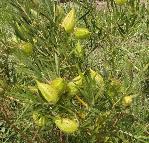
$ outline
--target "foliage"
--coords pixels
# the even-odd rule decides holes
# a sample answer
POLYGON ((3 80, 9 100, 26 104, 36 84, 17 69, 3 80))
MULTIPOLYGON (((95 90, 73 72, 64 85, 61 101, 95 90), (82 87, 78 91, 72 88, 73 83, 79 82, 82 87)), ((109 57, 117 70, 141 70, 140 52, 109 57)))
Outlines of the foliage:
MULTIPOLYGON (((57 1, 47 0, 2 0, 0 3, 0 63, 0 92, 2 93, 0 97, 0 140, 2 143, 11 142, 21 143, 25 142, 30 143, 35 142, 44 143, 48 142, 55 143, 61 142, 82 143, 114 143, 123 142, 148 143, 149 125, 148 120, 149 116, 148 103, 148 95, 149 51, 148 43, 149 37, 149 12, 148 3, 143 4, 138 0, 129 0, 123 5, 118 5, 112 0, 105 1, 106 9, 99 9, 95 0, 90 1, 86 0, 83 1, 75 0, 71 2, 61 3, 57 1), (56 93, 59 98, 54 105, 49 103, 43 98, 43 91, 48 96, 49 90, 55 92, 55 88, 51 87, 53 81, 61 77, 67 84, 65 91, 61 93, 56 93), (72 9, 75 9, 75 29, 68 32, 61 25, 63 20, 72 9), (63 132, 62 125, 56 126, 55 122, 55 118, 67 119, 73 126, 75 132, 71 133, 63 132), (82 39, 75 38, 75 31, 78 27, 86 30, 89 35, 82 39), (123 99, 128 96, 132 96, 132 102, 127 106, 123 106, 123 99), (42 91, 37 84, 38 80, 44 85, 42 91), (77 121, 77 127, 73 124, 77 121), (73 90, 73 94, 70 94, 71 90, 73 90), (36 113, 36 118, 33 113, 36 113)), ((56 88, 58 83, 54 83, 56 88)))

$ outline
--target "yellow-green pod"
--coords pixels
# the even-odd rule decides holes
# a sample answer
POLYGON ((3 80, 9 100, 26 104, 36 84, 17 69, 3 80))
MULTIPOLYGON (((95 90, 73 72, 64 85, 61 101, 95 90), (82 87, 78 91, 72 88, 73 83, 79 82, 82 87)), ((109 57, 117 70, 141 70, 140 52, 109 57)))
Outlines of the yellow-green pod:
POLYGON ((128 0, 114 0, 117 5, 124 5, 127 1, 128 0))
POLYGON ((32 115, 32 117, 34 121, 35 124, 40 127, 44 127, 46 124, 46 118, 45 117, 40 115, 38 112, 34 111, 32 115))
POLYGON ((103 92, 104 88, 104 82, 103 78, 100 74, 95 71, 94 72, 91 68, 90 70, 90 74, 92 79, 96 81, 97 86, 99 87, 101 92, 103 92))
POLYGON ((44 98, 51 104, 56 104, 58 101, 60 97, 59 93, 55 88, 48 84, 42 83, 38 81, 36 81, 37 85, 38 88, 44 98))
POLYGON ((61 24, 61 25, 65 30, 67 33, 70 33, 74 31, 75 23, 75 9, 73 8, 66 16, 63 20, 61 24))
POLYGON ((111 85, 117 92, 121 91, 121 88, 122 84, 120 80, 112 78, 111 81, 111 85))
POLYGON ((75 119, 63 118, 56 118, 55 121, 56 126, 63 132, 66 133, 71 134, 69 133, 73 133, 77 131, 79 127, 79 125, 78 121, 74 120, 75 119))
POLYGON ((124 96, 122 100, 122 105, 126 107, 130 106, 131 105, 133 100, 131 99, 133 99, 132 96, 127 96, 129 95, 125 96, 124 96))
POLYGON ((62 78, 57 78, 53 80, 50 85, 51 85, 51 87, 55 88, 57 90, 58 94, 63 94, 65 91, 66 87, 66 83, 64 79, 62 78))
POLYGON ((31 9, 30 12, 33 17, 37 18, 38 14, 37 11, 36 11, 33 9, 31 9))
POLYGON ((91 33, 87 28, 76 28, 74 32, 75 37, 78 39, 85 39, 89 37, 91 33))
POLYGON ((74 84, 76 83, 70 82, 69 82, 67 86, 68 95, 73 96, 78 94, 79 93, 79 89, 78 85, 74 84))
POLYGON ((28 56, 32 54, 33 50, 33 47, 31 43, 25 42, 21 44, 20 43, 20 48, 23 52, 24 54, 28 55, 28 56))
POLYGON ((83 46, 79 43, 81 42, 78 42, 74 51, 76 56, 82 58, 84 55, 84 51, 83 46))
POLYGON ((79 93, 79 89, 82 87, 83 81, 83 79, 80 75, 76 77, 71 81, 67 84, 67 89, 68 95, 73 96, 78 94, 79 93))

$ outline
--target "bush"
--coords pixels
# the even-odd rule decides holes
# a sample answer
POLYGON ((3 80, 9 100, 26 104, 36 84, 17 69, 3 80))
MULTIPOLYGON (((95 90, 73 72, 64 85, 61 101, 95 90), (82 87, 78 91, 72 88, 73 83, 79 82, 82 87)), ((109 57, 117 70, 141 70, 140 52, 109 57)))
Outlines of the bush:
POLYGON ((148 51, 148 41, 149 36, 148 31, 148 5, 140 3, 138 0, 125 2, 119 5, 117 2, 112 0, 104 2, 106 8, 102 9, 98 8, 97 1, 80 1, 76 0, 64 3, 48 0, 8 0, 7 2, 3 0, 1 4, 4 10, 0 15, 3 19, 1 20, 2 30, 0 45, 2 48, 0 49, 1 55, 0 64, 2 68, 0 75, 1 79, 0 83, 1 105, 1 116, 2 122, 0 122, 1 129, 0 140, 3 142, 40 142, 50 142, 55 143, 62 142, 79 143, 126 142, 132 142, 139 143, 148 141, 148 118, 149 114, 147 106, 148 102, 148 88, 146 88, 148 77, 149 60, 148 51))

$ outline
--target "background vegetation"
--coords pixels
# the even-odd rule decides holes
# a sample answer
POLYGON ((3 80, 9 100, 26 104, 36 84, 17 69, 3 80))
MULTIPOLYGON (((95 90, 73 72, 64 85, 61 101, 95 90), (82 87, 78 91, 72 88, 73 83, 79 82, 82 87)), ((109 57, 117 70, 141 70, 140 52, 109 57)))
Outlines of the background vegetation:
POLYGON ((5 143, 98 143, 147 143, 149 140, 149 81, 149 5, 148 1, 142 2, 138 0, 129 0, 123 5, 117 5, 113 0, 109 0, 102 2, 83 0, 85 1, 73 0, 72 2, 60 3, 58 1, 46 0, 1 0, 0 3, 0 142, 5 143), (64 95, 56 105, 51 105, 41 98, 41 95, 36 86, 35 79, 47 83, 58 77, 62 77, 68 82, 85 71, 86 75, 85 78, 86 82, 85 86, 81 91, 79 96, 72 96, 64 95), (67 34, 60 26, 62 20, 73 7, 76 11, 76 26, 88 28, 91 33, 90 37, 80 41, 83 48, 81 51, 81 56, 75 55, 74 50, 78 41, 73 34, 67 34), (79 127, 78 131, 72 134, 68 134, 64 133, 58 129, 51 118, 58 115, 70 118, 76 118, 79 122, 79 127), (100 96, 97 88, 94 83, 90 81, 87 73, 90 68, 102 75, 105 85, 104 92, 100 96), (33 111, 37 111, 48 119, 45 127, 40 127, 36 125, 32 118, 33 111), (122 105, 122 100, 125 95, 130 95, 134 100, 128 108, 122 105), (33 48, 31 51, 27 49, 24 50, 20 48, 24 42, 32 44, 33 48), (100 5, 105 3, 104 7, 100 5))

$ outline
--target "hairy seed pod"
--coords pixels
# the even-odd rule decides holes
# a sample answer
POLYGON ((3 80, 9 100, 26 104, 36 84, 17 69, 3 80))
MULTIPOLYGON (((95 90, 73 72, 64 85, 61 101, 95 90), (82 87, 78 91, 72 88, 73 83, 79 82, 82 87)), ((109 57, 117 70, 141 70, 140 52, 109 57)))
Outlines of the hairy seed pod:
POLYGON ((120 80, 118 79, 112 78, 110 79, 111 81, 109 85, 108 94, 108 95, 112 97, 117 96, 122 90, 122 84, 120 80))
POLYGON ((66 16, 63 20, 61 24, 61 25, 65 30, 68 34, 69 33, 73 32, 75 25, 75 9, 73 8, 66 16))
POLYGON ((94 72, 91 68, 90 70, 90 74, 92 79, 96 81, 97 86, 99 86, 101 90, 104 90, 104 82, 103 78, 100 74, 95 71, 94 72))
POLYGON ((111 81, 111 86, 115 88, 116 91, 121 91, 121 81, 117 79, 112 78, 111 81))
POLYGON ((37 11, 36 11, 33 9, 30 10, 31 15, 35 18, 37 18, 38 14, 37 11))
POLYGON ((78 39, 85 39, 89 37, 91 33, 87 28, 76 28, 74 32, 75 37, 78 39))
POLYGON ((55 121, 56 126, 63 132, 66 133, 70 134, 68 133, 73 133, 78 130, 79 124, 76 120, 72 119, 74 120, 67 118, 56 118, 55 121))
POLYGON ((79 76, 76 77, 71 81, 67 84, 67 89, 68 95, 73 96, 78 94, 81 87, 82 87, 83 81, 83 77, 79 75, 79 76))
POLYGON ((132 101, 132 96, 124 96, 122 100, 122 105, 125 107, 127 107, 131 105, 133 100, 132 101))
POLYGON ((82 58, 84 55, 84 50, 81 44, 79 43, 81 42, 78 42, 74 51, 76 56, 80 58, 82 58))
POLYGON ((124 5, 127 1, 128 0, 114 0, 117 5, 124 5))
POLYGON ((45 117, 40 115, 38 112, 34 111, 32 115, 32 117, 36 125, 40 127, 44 127, 46 123, 46 118, 45 117))
POLYGON ((33 47, 31 43, 25 42, 20 45, 20 49, 22 50, 24 54, 29 55, 27 56, 31 55, 33 51, 33 47))
POLYGON ((38 88, 44 98, 45 99, 51 104, 56 104, 58 101, 60 97, 59 93, 58 95, 59 92, 55 89, 57 88, 54 88, 48 84, 42 83, 38 81, 36 81, 37 85, 38 88))
POLYGON ((50 85, 51 85, 51 87, 55 88, 57 90, 58 94, 63 94, 65 91, 66 87, 66 83, 64 79, 62 78, 57 78, 53 80, 50 85))

